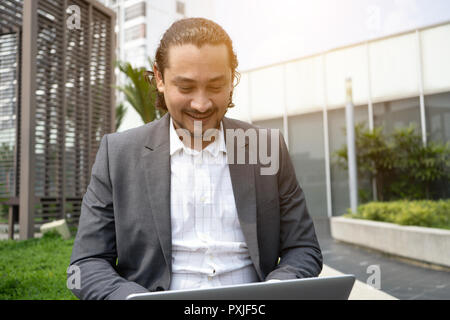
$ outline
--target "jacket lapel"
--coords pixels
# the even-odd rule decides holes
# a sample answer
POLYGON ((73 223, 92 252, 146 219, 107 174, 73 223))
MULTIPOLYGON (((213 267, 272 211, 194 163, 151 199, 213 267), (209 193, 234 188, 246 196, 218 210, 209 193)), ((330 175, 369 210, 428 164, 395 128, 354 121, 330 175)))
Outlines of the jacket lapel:
MULTIPOLYGON (((142 154, 142 167, 146 181, 146 191, 150 205, 154 221, 158 234, 165 260, 171 272, 172 250, 172 239, 170 205, 170 181, 171 173, 170 162, 169 115, 167 114, 152 126, 149 126, 145 147, 142 154)), ((229 167, 234 196, 240 224, 249 250, 250 255, 260 279, 264 280, 262 272, 260 268, 260 261, 257 228, 257 216, 255 186, 254 165, 244 164, 235 164, 235 161, 229 161, 229 167)), ((237 129, 234 123, 227 118, 223 118, 224 131, 226 141, 226 129, 237 129)), ((248 142, 243 146, 248 160, 248 142)), ((234 154, 238 154, 236 148, 234 154)))
MULTIPOLYGON (((258 240, 257 227, 257 218, 256 197, 255 186, 254 165, 248 164, 236 164, 236 159, 231 159, 228 159, 230 174, 237 211, 240 224, 242 230, 249 250, 250 255, 261 281, 265 279, 260 268, 260 261, 258 240)), ((226 137, 226 129, 238 129, 232 121, 227 118, 223 118, 223 122, 225 141, 227 144, 226 137)), ((249 146, 248 145, 248 140, 243 147, 238 147, 235 140, 234 155, 235 158, 239 152, 237 148, 245 148, 246 159, 248 159, 249 146)))
POLYGON ((164 257, 171 273, 172 249, 170 203, 170 179, 171 173, 170 169, 169 140, 169 116, 167 114, 162 118, 153 126, 151 126, 147 133, 147 137, 144 149, 142 155, 142 167, 146 181, 146 192, 150 204, 151 210, 164 256, 164 257))

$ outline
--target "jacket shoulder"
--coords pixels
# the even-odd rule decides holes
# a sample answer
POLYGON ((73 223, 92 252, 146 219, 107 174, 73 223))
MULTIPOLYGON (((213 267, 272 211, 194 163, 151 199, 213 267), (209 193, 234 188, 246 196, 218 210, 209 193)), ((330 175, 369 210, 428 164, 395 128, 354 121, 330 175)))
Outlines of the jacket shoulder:
POLYGON ((243 130, 252 129, 261 129, 261 127, 247 122, 231 118, 225 117, 223 119, 225 127, 227 128, 234 129, 245 129, 243 130))
MULTIPOLYGON (((272 133, 272 129, 273 131, 275 129, 252 124, 251 124, 247 122, 235 119, 225 117, 224 119, 225 127, 228 129, 242 129, 245 131, 249 129, 253 129, 257 131, 258 133, 261 129, 263 130, 267 130, 269 137, 272 133)), ((283 137, 283 133, 278 129, 276 129, 278 132, 279 136, 283 137)))
POLYGON ((157 134, 156 133, 162 134, 161 129, 163 129, 166 118, 165 117, 153 121, 143 125, 120 132, 116 132, 108 134, 108 141, 110 145, 124 146, 128 148, 133 145, 142 146, 150 143, 153 138, 156 138, 157 134))

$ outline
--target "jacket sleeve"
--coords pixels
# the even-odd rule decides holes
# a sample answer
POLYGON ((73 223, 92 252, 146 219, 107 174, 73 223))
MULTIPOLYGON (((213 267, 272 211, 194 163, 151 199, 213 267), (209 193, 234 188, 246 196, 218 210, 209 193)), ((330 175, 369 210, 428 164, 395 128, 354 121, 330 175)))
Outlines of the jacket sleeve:
MULTIPOLYGON (((112 187, 109 175, 108 144, 108 135, 102 137, 100 145, 92 171, 91 179, 83 198, 78 229, 74 244, 70 261, 70 266, 75 265, 79 271, 79 286, 70 290, 80 299, 124 299, 130 294, 148 292, 148 290, 137 283, 129 281, 120 276, 115 270, 117 255, 116 248, 115 225, 112 191, 112 187)), ((68 277, 73 275, 68 273, 68 277)))
POLYGON ((266 280, 276 279, 283 280, 312 277, 316 277, 320 274, 323 264, 323 259, 320 247, 317 239, 313 222, 309 214, 307 207, 304 193, 297 181, 294 168, 284 140, 280 133, 280 142, 279 146, 280 158, 280 163, 278 175, 278 181, 280 208, 280 261, 273 271, 267 275, 266 280))

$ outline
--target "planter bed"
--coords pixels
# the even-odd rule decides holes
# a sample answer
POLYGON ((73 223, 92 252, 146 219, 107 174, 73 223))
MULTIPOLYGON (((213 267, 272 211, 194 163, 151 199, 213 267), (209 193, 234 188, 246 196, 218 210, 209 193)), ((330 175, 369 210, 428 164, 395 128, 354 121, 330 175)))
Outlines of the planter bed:
POLYGON ((330 222, 331 234, 334 239, 366 247, 384 252, 390 254, 439 266, 450 267, 450 230, 411 226, 404 226, 391 223, 359 219, 339 217, 331 217, 330 222))

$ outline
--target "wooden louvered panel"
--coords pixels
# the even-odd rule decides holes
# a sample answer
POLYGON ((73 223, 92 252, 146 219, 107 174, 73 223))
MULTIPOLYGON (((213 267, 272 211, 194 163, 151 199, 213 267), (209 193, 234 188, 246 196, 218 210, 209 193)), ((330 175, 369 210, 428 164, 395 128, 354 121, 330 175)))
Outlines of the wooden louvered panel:
POLYGON ((92 31, 91 66, 91 102, 92 106, 91 115, 91 164, 95 159, 96 150, 98 150, 100 140, 103 135, 108 132, 111 122, 111 114, 110 110, 111 100, 111 92, 112 88, 106 84, 112 83, 111 72, 106 71, 114 69, 111 65, 110 56, 104 53, 114 51, 111 47, 111 32, 110 21, 106 15, 93 8, 91 25, 92 31))
POLYGON ((0 2, 0 35, 0 199, 17 197, 18 193, 20 174, 19 165, 20 135, 20 115, 18 111, 18 106, 20 102, 20 32, 20 28, 22 21, 22 9, 20 1, 6 0, 0 2))
MULTIPOLYGON (((30 236, 29 217, 33 217, 36 224, 52 219, 66 217, 71 224, 76 224, 80 213, 81 201, 89 182, 91 169, 102 135, 113 131, 114 107, 114 97, 111 85, 114 81, 114 72, 112 63, 114 56, 113 26, 115 17, 113 12, 92 0, 1 0, 0 8, 0 142, 5 141, 13 150, 13 155, 0 155, 0 181, 8 179, 8 191, 10 196, 15 197, 14 203, 24 207, 26 213, 21 212, 21 235, 24 222, 24 235, 30 236), (80 7, 81 29, 67 29, 67 19, 72 12, 65 12, 71 4, 80 7), (21 156, 24 160, 23 186, 19 189, 21 156), (26 48, 24 57, 20 51, 22 47, 26 48)), ((0 185, 0 198, 4 191, 0 185)))
POLYGON ((64 84, 63 80, 64 74, 64 54, 65 10, 63 1, 39 0, 38 5, 38 15, 36 87, 35 150, 35 195, 41 199, 41 203, 35 215, 35 220, 43 222, 53 219, 61 218, 63 214, 62 208, 64 200, 63 191, 63 178, 64 168, 63 164, 64 144, 64 123, 63 119, 64 95, 64 84))
POLYGON ((0 17, 1 15, 0 24, 0 30, 1 34, 14 33, 21 29, 20 28, 22 24, 22 0, 2 0, 0 3, 0 17))
POLYGON ((89 6, 83 1, 69 1, 68 5, 76 5, 80 8, 81 20, 80 29, 66 32, 67 42, 65 63, 66 75, 66 86, 65 84, 67 112, 66 113, 66 168, 65 172, 66 176, 66 197, 78 197, 80 200, 86 190, 89 179, 89 80, 89 6))

